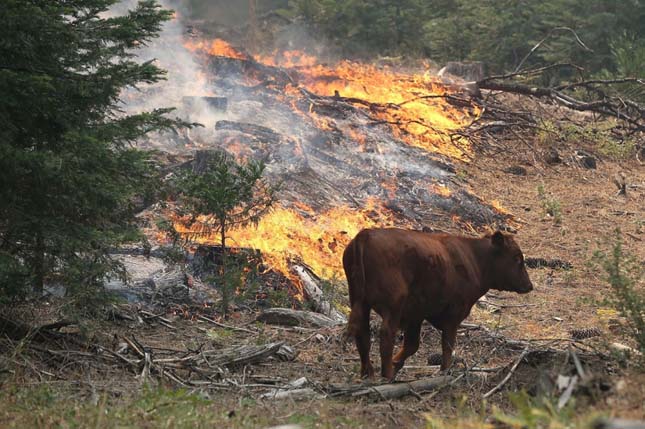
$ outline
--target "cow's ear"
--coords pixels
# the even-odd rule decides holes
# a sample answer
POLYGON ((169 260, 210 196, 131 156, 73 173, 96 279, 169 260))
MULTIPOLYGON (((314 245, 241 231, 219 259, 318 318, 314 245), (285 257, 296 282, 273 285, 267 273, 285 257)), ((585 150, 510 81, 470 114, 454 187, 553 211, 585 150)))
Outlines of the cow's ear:
POLYGON ((496 231, 491 237, 492 244, 496 247, 500 248, 504 246, 505 241, 503 233, 499 231, 496 231))

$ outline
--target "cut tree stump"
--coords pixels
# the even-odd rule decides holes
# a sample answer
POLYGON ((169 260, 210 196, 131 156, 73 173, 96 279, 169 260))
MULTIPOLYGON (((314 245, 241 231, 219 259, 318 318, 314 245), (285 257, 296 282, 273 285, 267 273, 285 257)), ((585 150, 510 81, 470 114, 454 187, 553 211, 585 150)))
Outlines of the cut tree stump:
POLYGON ((331 327, 339 325, 343 323, 332 319, 324 315, 312 312, 301 311, 284 308, 272 308, 266 310, 257 316, 256 320, 264 323, 271 324, 289 326, 302 326, 325 327, 331 327))

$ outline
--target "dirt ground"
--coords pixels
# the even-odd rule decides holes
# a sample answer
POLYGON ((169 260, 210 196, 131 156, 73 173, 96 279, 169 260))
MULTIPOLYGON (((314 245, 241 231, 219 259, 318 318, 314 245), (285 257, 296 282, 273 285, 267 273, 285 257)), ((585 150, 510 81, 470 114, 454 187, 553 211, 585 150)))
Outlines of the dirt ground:
MULTIPOLYGON (((394 400, 343 399, 271 400, 258 397, 275 387, 306 376, 310 386, 322 390, 328 385, 358 383, 358 358, 354 345, 342 340, 343 327, 314 329, 277 327, 254 322, 255 313, 242 310, 223 321, 226 325, 245 328, 248 332, 224 328, 195 317, 197 313, 220 319, 215 309, 207 308, 186 313, 169 311, 165 316, 173 328, 154 322, 140 324, 129 321, 100 322, 83 332, 87 342, 113 348, 118 336, 136 337, 145 347, 180 351, 284 341, 295 349, 299 355, 291 362, 270 361, 233 370, 225 376, 239 384, 215 389, 187 388, 207 399, 209 409, 226 416, 218 422, 229 427, 261 427, 274 424, 297 423, 305 427, 418 427, 426 425, 429 418, 451 418, 458 413, 485 416, 497 409, 513 411, 507 393, 524 390, 537 395, 542 377, 552 381, 557 374, 572 375, 568 349, 577 351, 592 381, 574 392, 576 414, 587 416, 595 413, 645 420, 645 375, 639 367, 611 356, 608 345, 615 342, 634 347, 624 320, 603 301, 611 292, 601 269, 590 264, 594 250, 610 250, 616 228, 621 228, 625 251, 645 261, 645 168, 633 160, 617 161, 601 158, 596 169, 586 169, 573 163, 550 165, 542 161, 545 151, 538 146, 529 148, 519 143, 496 153, 479 154, 473 162, 457 166, 457 179, 466 183, 476 194, 513 214, 518 240, 527 257, 559 258, 574 265, 572 270, 541 268, 528 271, 536 288, 528 295, 491 291, 488 306, 475 307, 458 339, 457 355, 463 360, 454 367, 454 375, 471 366, 494 368, 492 372, 476 372, 434 394, 414 395, 394 400), (481 396, 501 381, 523 351, 490 338, 490 331, 510 339, 528 341, 536 347, 563 350, 561 354, 534 357, 532 362, 523 362, 505 385, 484 403, 481 396), (601 333, 593 338, 572 342, 572 329, 590 329, 601 333), (618 195, 613 179, 621 171, 629 184, 626 196, 618 195), (548 216, 544 201, 559 202, 559 216, 548 216), (525 167, 525 177, 504 172, 510 166, 525 167)), ((93 365, 73 356, 58 357, 7 341, 2 361, 7 369, 0 376, 0 384, 6 392, 50 383, 74 401, 90 401, 98 395, 115 404, 127 404, 142 391, 140 377, 117 365, 93 365)), ((397 380, 406 381, 437 375, 438 366, 428 366, 428 359, 440 350, 438 332, 424 323, 421 349, 407 361, 397 380)), ((0 425, 19 427, 29 421, 11 402, 19 396, 9 394, 0 410, 0 425)), ((372 347, 373 361, 378 365, 378 347, 372 347)), ((561 152, 565 161, 574 148, 564 148, 561 152)))

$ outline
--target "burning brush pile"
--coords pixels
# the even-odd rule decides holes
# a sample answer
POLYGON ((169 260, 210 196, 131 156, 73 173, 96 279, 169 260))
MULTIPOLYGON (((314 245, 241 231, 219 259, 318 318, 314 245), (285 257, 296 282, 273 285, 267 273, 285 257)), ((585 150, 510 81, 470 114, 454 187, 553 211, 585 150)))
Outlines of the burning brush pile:
MULTIPOLYGON (((479 117, 479 109, 428 73, 411 74, 366 64, 342 61, 332 66, 320 64, 314 57, 295 51, 277 53, 270 56, 252 56, 222 40, 198 41, 192 39, 184 43, 184 48, 201 68, 195 78, 200 91, 184 91, 178 100, 187 119, 203 123, 205 127, 159 137, 146 143, 180 156, 185 167, 195 163, 195 153, 221 148, 240 160, 259 159, 266 160, 268 180, 283 183, 277 206, 255 226, 230 231, 228 242, 234 246, 260 250, 266 265, 298 283, 292 272, 293 261, 302 262, 323 279, 342 278, 341 254, 347 243, 362 228, 378 226, 398 226, 412 228, 476 230, 486 225, 505 226, 509 216, 484 202, 456 180, 454 162, 468 162, 472 149, 469 142, 455 132, 479 117)), ((219 245, 219 234, 203 235, 206 226, 175 217, 175 229, 186 239, 200 244, 219 245)))

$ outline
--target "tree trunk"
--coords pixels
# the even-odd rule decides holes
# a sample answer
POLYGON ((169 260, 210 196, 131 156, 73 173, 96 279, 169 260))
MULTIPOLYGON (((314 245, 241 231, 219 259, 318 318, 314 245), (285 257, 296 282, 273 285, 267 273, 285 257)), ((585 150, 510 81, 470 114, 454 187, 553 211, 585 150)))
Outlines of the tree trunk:
POLYGON ((34 267, 33 292, 38 295, 42 295, 44 290, 45 266, 45 258, 44 239, 42 231, 39 228, 36 232, 36 245, 34 259, 34 267))
POLYGON ((225 239, 226 237, 225 223, 226 217, 222 216, 220 219, 220 233, 222 250, 221 267, 220 271, 222 302, 221 309, 224 317, 227 317, 228 313, 228 308, 230 303, 230 299, 232 295, 230 279, 227 276, 227 270, 228 258, 225 239))
POLYGON ((221 217, 220 220, 220 232, 222 252, 222 270, 221 268, 222 275, 224 275, 226 270, 227 258, 227 253, 225 239, 226 237, 225 232, 226 234, 225 227, 225 217, 221 217))

